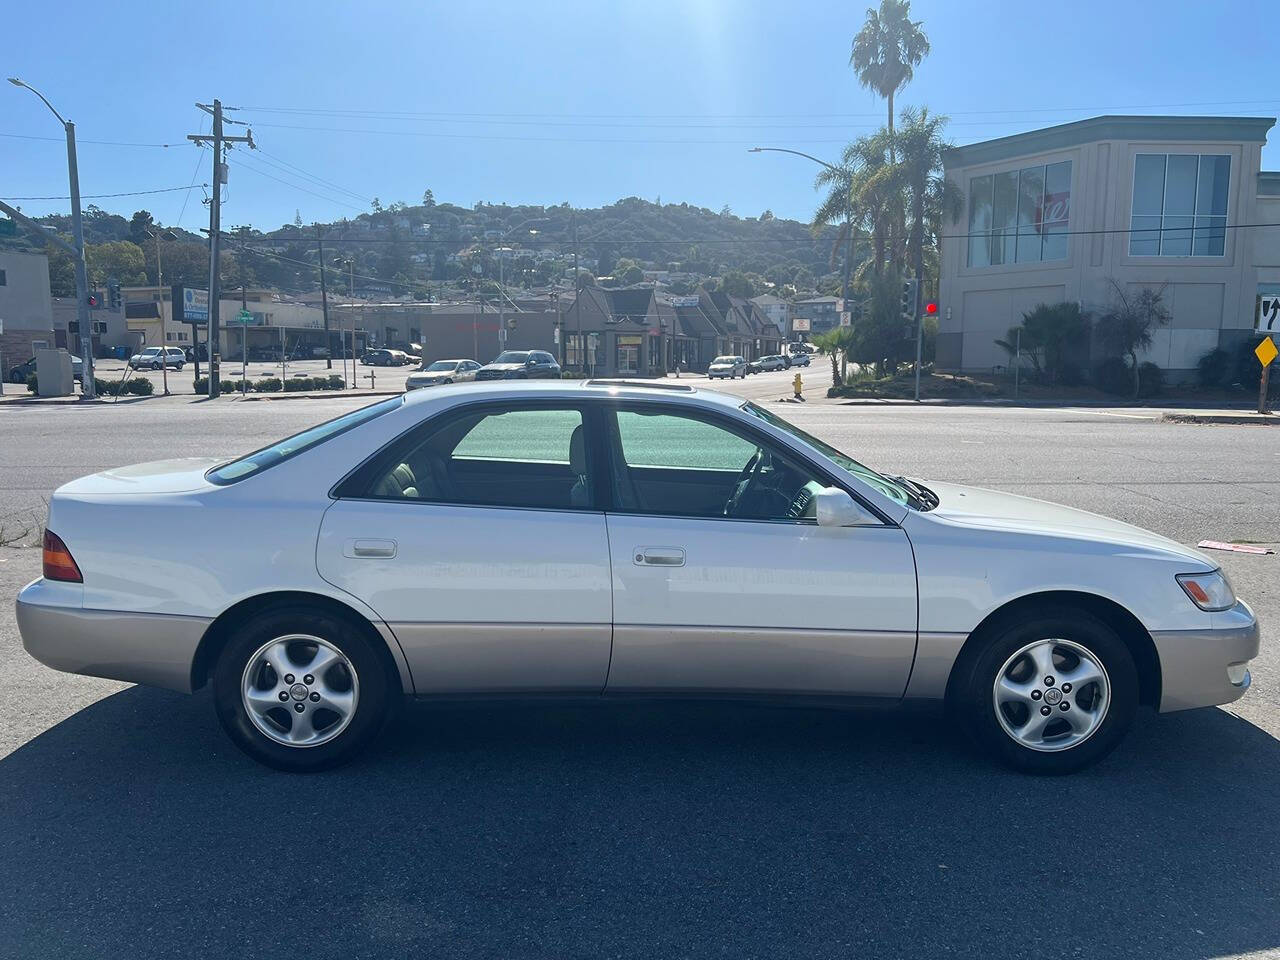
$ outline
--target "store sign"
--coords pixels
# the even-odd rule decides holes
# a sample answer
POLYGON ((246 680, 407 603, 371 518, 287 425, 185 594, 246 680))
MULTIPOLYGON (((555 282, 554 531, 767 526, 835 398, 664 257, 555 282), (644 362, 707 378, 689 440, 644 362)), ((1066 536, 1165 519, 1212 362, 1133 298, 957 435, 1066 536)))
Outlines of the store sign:
POLYGON ((806 318, 801 318, 797 317, 792 320, 792 328, 793 332, 809 332, 811 329, 810 319, 806 318))
POLYGON ((697 307, 700 301, 699 297, 695 295, 693 296, 678 296, 670 298, 670 302, 673 307, 697 307))
POLYGON ((185 287, 181 285, 174 285, 171 294, 174 307, 174 320, 181 323, 198 324, 207 324, 209 319, 209 296, 208 291, 185 287))

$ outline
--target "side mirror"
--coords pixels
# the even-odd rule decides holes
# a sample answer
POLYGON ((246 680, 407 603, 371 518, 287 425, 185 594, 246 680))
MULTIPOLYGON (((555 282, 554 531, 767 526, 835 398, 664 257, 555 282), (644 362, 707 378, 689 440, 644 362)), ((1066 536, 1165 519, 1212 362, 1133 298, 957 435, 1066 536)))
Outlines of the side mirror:
POLYGON ((825 487, 817 493, 815 499, 815 515, 819 526, 840 527, 858 525, 867 521, 867 514, 845 490, 834 487, 825 487))

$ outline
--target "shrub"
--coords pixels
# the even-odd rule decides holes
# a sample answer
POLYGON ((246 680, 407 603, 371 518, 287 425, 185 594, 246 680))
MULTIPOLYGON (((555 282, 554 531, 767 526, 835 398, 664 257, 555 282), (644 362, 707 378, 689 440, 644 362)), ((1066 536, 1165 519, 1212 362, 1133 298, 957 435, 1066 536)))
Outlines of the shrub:
POLYGON ((253 384, 253 388, 256 392, 269 393, 279 392, 281 389, 281 381, 276 378, 264 378, 253 384))
POLYGON ((1148 361, 1140 364, 1139 368, 1140 390, 1140 397, 1156 396, 1163 392, 1165 384, 1164 370, 1154 363, 1148 361))
POLYGON ((343 376, 335 374, 327 377, 327 384, 326 389, 333 390, 340 390, 345 389, 346 384, 343 376))
POLYGON ((286 380, 283 387, 284 392, 305 392, 311 389, 312 382, 311 378, 300 377, 286 380))
POLYGON ((1126 362, 1121 357, 1109 357, 1103 361, 1095 368, 1093 377, 1095 386, 1106 393, 1114 395, 1132 394, 1132 372, 1126 362))
POLYGON ((1203 355, 1197 363, 1197 379, 1200 386, 1206 388, 1223 388, 1229 386, 1234 379, 1235 365, 1231 356, 1228 352, 1220 348, 1216 348, 1203 355))
POLYGON ((209 388, 209 381, 207 377, 201 377, 194 381, 194 392, 198 395, 207 395, 209 388))
POLYGON ((230 380, 220 380, 219 384, 220 392, 229 394, 237 392, 236 382, 230 380))
POLYGON ((38 393, 38 382, 37 375, 33 373, 28 376, 27 381, 27 388, 30 393, 38 393))

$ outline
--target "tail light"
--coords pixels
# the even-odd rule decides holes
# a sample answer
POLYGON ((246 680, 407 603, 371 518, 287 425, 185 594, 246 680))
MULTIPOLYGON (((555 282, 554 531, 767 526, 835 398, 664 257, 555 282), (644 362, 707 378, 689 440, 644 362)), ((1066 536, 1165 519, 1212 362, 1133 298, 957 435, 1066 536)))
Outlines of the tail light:
POLYGON ((46 579, 69 582, 82 583, 83 579, 77 564, 62 539, 50 530, 46 529, 43 538, 43 575, 46 579))

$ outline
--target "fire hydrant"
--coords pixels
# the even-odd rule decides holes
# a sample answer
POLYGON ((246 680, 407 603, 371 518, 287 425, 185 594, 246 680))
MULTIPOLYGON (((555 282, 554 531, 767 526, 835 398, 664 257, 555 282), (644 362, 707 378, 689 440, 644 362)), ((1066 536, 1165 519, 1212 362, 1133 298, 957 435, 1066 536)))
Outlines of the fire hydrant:
POLYGON ((797 372, 794 377, 793 382, 794 398, 799 401, 803 402, 804 400, 802 393, 803 383, 801 374, 797 372))

